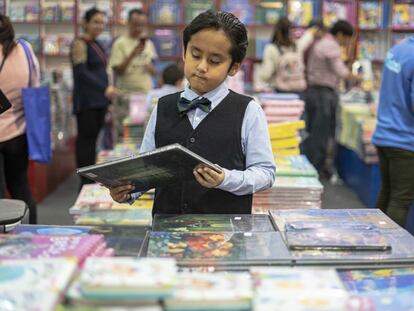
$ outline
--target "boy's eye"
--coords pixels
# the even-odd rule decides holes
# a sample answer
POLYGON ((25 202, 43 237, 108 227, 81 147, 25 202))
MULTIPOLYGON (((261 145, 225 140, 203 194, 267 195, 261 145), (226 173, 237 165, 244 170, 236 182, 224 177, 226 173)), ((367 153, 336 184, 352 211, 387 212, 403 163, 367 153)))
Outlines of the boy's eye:
POLYGON ((199 58, 200 57, 200 53, 196 52, 197 51, 192 51, 191 54, 193 58, 199 58))
POLYGON ((212 64, 220 64, 221 62, 221 60, 217 58, 211 58, 210 61, 212 64))

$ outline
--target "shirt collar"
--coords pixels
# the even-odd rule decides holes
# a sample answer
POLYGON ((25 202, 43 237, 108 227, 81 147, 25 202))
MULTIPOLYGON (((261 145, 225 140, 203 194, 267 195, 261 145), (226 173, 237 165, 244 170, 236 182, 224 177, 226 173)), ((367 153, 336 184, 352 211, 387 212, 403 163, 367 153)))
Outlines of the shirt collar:
POLYGON ((185 87, 184 92, 181 93, 181 97, 184 97, 190 101, 200 97, 206 98, 210 100, 212 104, 212 108, 213 108, 222 101, 222 100, 229 92, 229 90, 226 82, 225 81, 213 90, 200 96, 192 90, 191 91, 190 86, 188 83, 185 87))

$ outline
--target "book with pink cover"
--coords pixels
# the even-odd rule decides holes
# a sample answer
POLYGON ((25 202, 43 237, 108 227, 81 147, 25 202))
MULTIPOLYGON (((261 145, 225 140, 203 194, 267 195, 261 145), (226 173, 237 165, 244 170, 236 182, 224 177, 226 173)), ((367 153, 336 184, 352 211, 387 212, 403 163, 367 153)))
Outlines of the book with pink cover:
POLYGON ((69 257, 74 257, 78 259, 80 264, 104 242, 104 235, 85 235, 79 236, 75 235, 67 236, 43 236, 39 235, 31 236, 14 235, 8 234, 6 235, 0 235, 0 259, 17 259, 40 258, 69 257))

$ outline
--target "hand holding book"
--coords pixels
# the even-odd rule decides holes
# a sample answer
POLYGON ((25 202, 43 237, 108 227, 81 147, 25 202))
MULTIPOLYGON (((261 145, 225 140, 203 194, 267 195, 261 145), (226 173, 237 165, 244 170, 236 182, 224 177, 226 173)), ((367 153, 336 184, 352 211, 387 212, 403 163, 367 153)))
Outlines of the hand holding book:
POLYGON ((131 197, 130 193, 135 189, 134 185, 128 183, 123 185, 117 186, 109 187, 110 194, 113 200, 119 203, 124 203, 131 199, 131 197))
POLYGON ((208 167, 203 165, 199 165, 199 166, 195 168, 193 172, 195 177, 195 178, 200 185, 207 188, 214 188, 220 185, 223 181, 225 176, 224 171, 218 172, 208 167))

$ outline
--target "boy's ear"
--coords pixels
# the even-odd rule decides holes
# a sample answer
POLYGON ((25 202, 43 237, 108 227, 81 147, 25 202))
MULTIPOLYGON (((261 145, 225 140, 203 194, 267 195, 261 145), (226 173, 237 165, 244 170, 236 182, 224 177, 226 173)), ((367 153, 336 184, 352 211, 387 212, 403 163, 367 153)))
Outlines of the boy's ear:
POLYGON ((241 66, 241 64, 239 63, 234 63, 229 70, 228 75, 230 76, 234 76, 239 70, 241 66))

